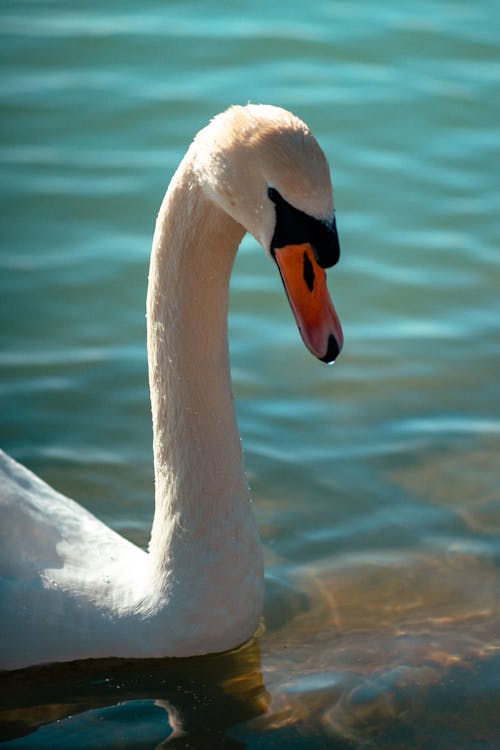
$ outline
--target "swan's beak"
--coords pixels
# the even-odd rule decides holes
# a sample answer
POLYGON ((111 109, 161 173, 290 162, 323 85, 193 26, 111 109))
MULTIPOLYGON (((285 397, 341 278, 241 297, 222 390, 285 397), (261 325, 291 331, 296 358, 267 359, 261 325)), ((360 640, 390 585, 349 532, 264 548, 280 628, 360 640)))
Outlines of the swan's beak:
POLYGON ((290 304, 303 340, 308 349, 321 360, 328 363, 333 363, 341 350, 343 343, 343 335, 341 326, 327 288, 325 270, 317 263, 313 247, 308 243, 294 245, 290 244, 280 248, 274 248, 274 257, 278 266, 290 304))

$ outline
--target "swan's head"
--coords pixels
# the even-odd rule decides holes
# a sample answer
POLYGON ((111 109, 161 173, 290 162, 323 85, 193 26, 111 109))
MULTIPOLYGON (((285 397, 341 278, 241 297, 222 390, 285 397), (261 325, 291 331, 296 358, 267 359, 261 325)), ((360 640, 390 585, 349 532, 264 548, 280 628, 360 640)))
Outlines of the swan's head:
POLYGON ((233 107, 215 118, 195 139, 198 171, 211 198, 248 231, 252 234, 277 264, 302 337, 309 350, 321 360, 333 363, 343 344, 342 330, 327 289, 325 269, 338 262, 340 251, 334 215, 332 188, 327 160, 309 129, 301 120, 285 110, 270 105, 249 105, 245 107, 233 107))

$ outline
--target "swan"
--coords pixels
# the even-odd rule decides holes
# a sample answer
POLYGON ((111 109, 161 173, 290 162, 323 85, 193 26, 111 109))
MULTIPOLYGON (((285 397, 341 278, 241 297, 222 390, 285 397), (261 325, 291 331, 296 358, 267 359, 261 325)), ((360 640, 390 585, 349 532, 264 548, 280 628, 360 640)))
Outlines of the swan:
POLYGON ((304 343, 319 360, 334 362, 343 344, 342 329, 327 289, 325 269, 338 262, 339 250, 328 161, 309 129, 298 117, 273 105, 234 106, 214 118, 194 139, 172 179, 159 210, 153 239, 147 295, 147 342, 152 415, 155 486, 155 511, 148 553, 127 541, 75 502, 57 492, 5 453, 0 454, 1 523, 0 528, 0 668, 6 670, 46 663, 105 657, 180 657, 227 651, 249 641, 260 625, 263 602, 263 563, 259 536, 250 501, 231 391, 227 335, 229 280, 236 251, 244 233, 249 231, 276 263, 304 343))

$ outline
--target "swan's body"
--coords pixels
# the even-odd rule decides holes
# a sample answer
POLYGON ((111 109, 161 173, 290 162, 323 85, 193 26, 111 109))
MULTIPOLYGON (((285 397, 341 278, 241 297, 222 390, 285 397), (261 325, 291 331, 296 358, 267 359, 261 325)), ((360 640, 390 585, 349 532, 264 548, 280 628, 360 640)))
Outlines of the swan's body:
POLYGON ((153 244, 147 301, 149 366, 153 421, 155 472, 155 512, 149 554, 126 541, 73 501, 68 500, 4 454, 0 452, 0 668, 13 669, 44 662, 116 656, 125 657, 183 656, 226 650, 250 638, 258 626, 262 611, 263 571, 260 543, 249 499, 231 393, 227 341, 227 312, 229 280, 235 253, 245 231, 250 231, 277 262, 306 345, 321 359, 332 360, 343 342, 340 326, 325 291, 323 267, 334 264, 338 256, 330 179, 325 158, 305 124, 285 111, 267 106, 232 107, 199 133, 172 180, 159 213, 153 244))

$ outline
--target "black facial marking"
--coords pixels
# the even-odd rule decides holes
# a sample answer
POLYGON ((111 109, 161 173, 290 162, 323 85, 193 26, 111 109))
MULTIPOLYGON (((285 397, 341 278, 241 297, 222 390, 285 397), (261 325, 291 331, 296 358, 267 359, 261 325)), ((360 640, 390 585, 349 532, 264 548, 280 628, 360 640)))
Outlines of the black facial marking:
POLYGON ((306 252, 304 252, 303 263, 303 277, 308 288, 311 293, 314 288, 315 275, 313 266, 306 252))
POLYGON ((274 234, 271 243, 271 254, 275 255, 273 250, 287 245, 310 244, 314 252, 316 260, 322 268, 327 268, 336 264, 340 256, 340 248, 335 219, 330 223, 324 222, 314 218, 294 207, 285 200, 275 188, 269 187, 268 192, 269 199, 275 204, 276 216, 276 222, 274 234))

